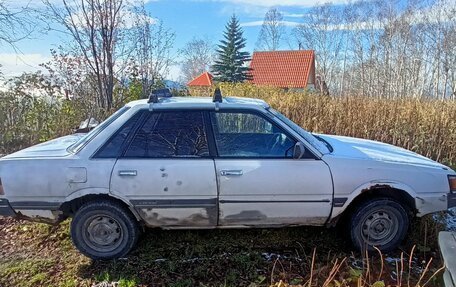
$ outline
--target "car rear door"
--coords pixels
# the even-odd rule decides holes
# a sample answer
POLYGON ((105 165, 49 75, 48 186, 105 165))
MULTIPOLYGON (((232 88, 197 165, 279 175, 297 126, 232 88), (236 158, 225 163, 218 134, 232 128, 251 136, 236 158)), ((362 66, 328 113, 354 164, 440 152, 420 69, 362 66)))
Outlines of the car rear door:
POLYGON ((297 140, 263 113, 243 110, 239 111, 222 110, 211 114, 211 119, 218 156, 215 161, 217 174, 219 181, 219 225, 226 226, 270 226, 293 225, 322 225, 330 216, 333 191, 331 175, 328 166, 308 151, 302 159, 293 159, 293 149, 297 140))
POLYGON ((204 111, 162 111, 146 112, 125 146, 112 171, 110 188, 113 193, 120 194, 128 198, 148 226, 173 227, 215 227, 217 223, 217 186, 213 160, 209 154, 205 121, 207 117, 204 111))

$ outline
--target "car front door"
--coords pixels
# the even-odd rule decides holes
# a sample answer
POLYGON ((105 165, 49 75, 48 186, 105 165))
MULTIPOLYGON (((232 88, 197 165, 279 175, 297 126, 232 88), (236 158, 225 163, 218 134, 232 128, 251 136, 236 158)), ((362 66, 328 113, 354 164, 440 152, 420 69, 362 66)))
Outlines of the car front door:
POLYGON ((206 128, 207 116, 204 111, 146 111, 124 148, 113 169, 110 188, 113 193, 122 195, 128 198, 148 226, 173 227, 215 227, 217 223, 217 185, 213 160, 209 155, 206 128))
POLYGON ((330 214, 332 201, 333 187, 329 168, 326 164, 307 151, 301 159, 293 159, 293 150, 297 140, 272 120, 261 113, 250 111, 232 111, 222 110, 211 114, 211 121, 218 155, 215 161, 217 175, 219 182, 219 225, 228 226, 269 226, 292 225, 319 225, 324 224, 330 214))

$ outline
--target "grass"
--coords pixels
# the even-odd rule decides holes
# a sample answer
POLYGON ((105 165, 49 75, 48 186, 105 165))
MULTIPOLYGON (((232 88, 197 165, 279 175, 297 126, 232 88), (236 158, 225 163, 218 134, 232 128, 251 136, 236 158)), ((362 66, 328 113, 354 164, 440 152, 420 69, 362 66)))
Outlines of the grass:
MULTIPOLYGON (((373 254, 368 257, 352 252, 352 246, 343 238, 344 231, 336 228, 332 229, 312 227, 301 227, 276 229, 176 231, 148 230, 142 236, 137 248, 126 258, 112 261, 93 261, 84 257, 73 248, 68 234, 69 224, 68 220, 56 228, 42 224, 0 218, 0 286, 92 286, 102 282, 130 287, 139 286, 288 286, 288 284, 307 286, 312 273, 312 286, 323 286, 326 279, 333 277, 326 286, 371 286, 369 285, 357 285, 359 281, 366 282, 370 279, 370 285, 382 280, 387 285, 396 283, 395 272, 400 264, 395 261, 402 256, 408 260, 412 246, 416 245, 409 268, 407 262, 405 272, 411 271, 411 283, 417 283, 428 261, 433 258, 424 277, 425 282, 442 265, 435 242, 438 225, 427 219, 413 223, 409 238, 397 252, 381 255, 373 254), (382 261, 384 266, 381 274, 377 274, 382 261), (365 276, 370 265, 370 277, 365 276), (332 269, 337 265, 337 273, 332 269)), ((431 279, 429 286, 436 286, 436 279, 431 279)))

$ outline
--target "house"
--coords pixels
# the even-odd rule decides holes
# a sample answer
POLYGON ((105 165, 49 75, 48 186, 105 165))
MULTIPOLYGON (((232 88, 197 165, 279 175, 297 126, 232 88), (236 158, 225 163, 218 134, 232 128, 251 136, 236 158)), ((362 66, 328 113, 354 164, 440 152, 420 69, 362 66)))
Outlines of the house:
POLYGON ((260 86, 269 86, 287 89, 299 90, 303 90, 307 88, 315 88, 315 54, 313 50, 296 50, 292 51, 258 51, 254 52, 252 58, 250 66, 251 70, 251 83, 260 86))
POLYGON ((193 95, 204 96, 211 96, 213 92, 213 77, 209 72, 205 72, 200 75, 194 78, 194 79, 187 83, 188 89, 189 89, 189 93, 193 95))
POLYGON ((186 85, 189 87, 211 87, 213 83, 213 77, 209 72, 205 72, 203 73, 192 80, 186 85))

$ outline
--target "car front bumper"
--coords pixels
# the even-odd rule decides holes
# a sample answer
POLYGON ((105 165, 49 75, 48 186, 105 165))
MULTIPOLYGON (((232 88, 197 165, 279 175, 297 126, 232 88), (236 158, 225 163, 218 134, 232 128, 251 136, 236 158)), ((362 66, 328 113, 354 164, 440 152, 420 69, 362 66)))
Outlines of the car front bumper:
POLYGON ((0 216, 6 216, 15 217, 17 214, 14 210, 9 203, 10 202, 6 199, 2 198, 0 200, 0 216))
POLYGON ((440 249, 446 268, 443 278, 444 278, 444 287, 454 287, 456 272, 456 233, 448 232, 440 232, 439 234, 438 241, 440 249))

